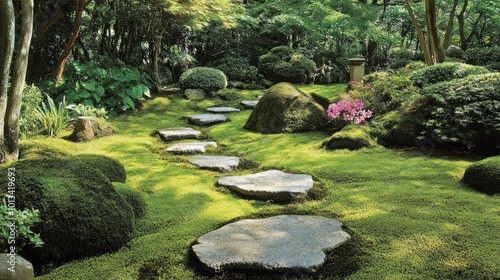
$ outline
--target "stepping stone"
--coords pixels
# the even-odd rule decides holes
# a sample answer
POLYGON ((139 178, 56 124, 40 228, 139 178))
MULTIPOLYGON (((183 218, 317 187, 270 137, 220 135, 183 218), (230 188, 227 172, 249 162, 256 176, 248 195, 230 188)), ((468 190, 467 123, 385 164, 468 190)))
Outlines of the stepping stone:
POLYGON ((323 266, 326 259, 326 254, 347 241, 351 237, 342 230, 342 224, 338 221, 320 216, 282 215, 263 219, 248 219, 232 223, 202 236, 197 239, 197 244, 192 247, 193 251, 207 271, 218 273, 233 269, 244 269, 300 273, 313 273, 323 266))
POLYGON ((160 136, 162 140, 167 142, 176 140, 191 139, 196 139, 201 133, 202 132, 186 127, 178 127, 176 128, 168 128, 159 130, 154 132, 154 135, 160 135, 160 136))
POLYGON ((167 152, 171 152, 175 154, 191 154, 204 153, 205 151, 205 147, 210 146, 217 147, 217 146, 216 142, 188 142, 184 143, 181 143, 175 144, 171 146, 166 149, 167 152))
POLYGON ((241 101, 240 104, 244 106, 246 108, 250 109, 255 108, 258 102, 259 101, 241 101))
POLYGON ((240 109, 235 108, 231 107, 210 107, 205 109, 207 110, 205 111, 212 113, 227 113, 236 112, 240 112, 240 109))
POLYGON ((187 116, 187 117, 191 123, 198 125, 209 125, 218 123, 227 122, 228 121, 227 117, 221 114, 200 114, 196 115, 191 115, 187 116))
POLYGON ((238 157, 228 156, 196 156, 189 159, 190 163, 202 169, 206 169, 221 172, 229 172, 234 170, 238 168, 241 160, 242 159, 238 157))
POLYGON ((305 196, 309 190, 313 187, 313 183, 312 176, 305 174, 295 174, 285 173, 278 170, 271 170, 249 175, 220 177, 217 185, 227 187, 241 194, 254 197, 258 199, 280 201, 288 201, 300 197, 305 196))

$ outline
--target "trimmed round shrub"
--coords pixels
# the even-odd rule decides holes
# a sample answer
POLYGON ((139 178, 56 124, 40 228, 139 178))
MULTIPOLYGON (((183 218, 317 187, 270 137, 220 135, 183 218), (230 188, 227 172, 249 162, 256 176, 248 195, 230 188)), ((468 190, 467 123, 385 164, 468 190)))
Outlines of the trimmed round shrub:
POLYGON ((147 206, 146 202, 141 192, 128 186, 128 185, 122 183, 114 182, 113 185, 115 189, 120 195, 132 208, 136 219, 142 218, 146 215, 147 206))
POLYGON ((217 91, 223 89, 227 87, 227 80, 225 74, 221 71, 217 69, 206 67, 199 67, 195 68, 189 69, 182 74, 179 80, 179 86, 183 89, 201 89, 208 93, 217 91))
POLYGON ((83 155, 79 155, 72 157, 72 162, 79 161, 79 166, 86 166, 90 168, 95 168, 99 170, 103 174, 112 182, 117 182, 126 183, 126 172, 124 166, 118 161, 109 157, 101 155, 87 154, 83 155))
POLYGON ((42 248, 27 249, 23 251, 23 256, 35 264, 43 264, 53 262, 62 262, 85 257, 98 255, 118 250, 130 240, 133 231, 134 215, 132 207, 116 192, 108 178, 97 167, 93 167, 69 156, 68 158, 38 158, 21 160, 0 169, 0 184, 6 188, 8 168, 15 168, 16 180, 16 206, 20 209, 28 208, 39 209, 42 221, 35 227, 34 232, 39 232, 45 244, 42 248))
POLYGON ((423 87, 431 84, 435 84, 441 82, 464 78, 470 75, 479 75, 489 73, 490 71, 483 67, 453 62, 446 62, 423 68, 412 73, 411 79, 416 86, 423 87))
POLYGON ((361 126, 352 124, 346 126, 328 138, 323 141, 322 147, 329 149, 342 149, 357 150, 366 147, 371 147, 375 145, 375 142, 371 139, 370 134, 370 128, 366 126, 361 126))
POLYGON ((404 147, 415 146, 415 142, 423 128, 423 120, 414 116, 408 116, 396 111, 391 111, 375 121, 374 120, 375 126, 380 130, 375 133, 378 137, 378 143, 384 146, 391 147, 404 147))
POLYGON ((463 177, 462 182, 468 186, 477 190, 491 195, 495 194, 500 193, 500 156, 493 156, 477 162, 469 166, 466 170, 463 177))
POLYGON ((466 57, 465 51, 464 51, 459 47, 454 45, 450 45, 446 51, 445 50, 445 55, 448 57, 454 58, 465 59, 466 57))
POLYGON ((239 81, 247 83, 253 82, 257 82, 259 79, 258 71, 257 67, 250 65, 248 59, 245 58, 228 56, 219 60, 214 63, 214 68, 221 70, 226 76, 229 81, 239 81))
POLYGON ((480 65, 484 66, 496 62, 500 62, 500 46, 496 46, 494 47, 483 47, 471 48, 466 50, 466 63, 474 65, 480 65))

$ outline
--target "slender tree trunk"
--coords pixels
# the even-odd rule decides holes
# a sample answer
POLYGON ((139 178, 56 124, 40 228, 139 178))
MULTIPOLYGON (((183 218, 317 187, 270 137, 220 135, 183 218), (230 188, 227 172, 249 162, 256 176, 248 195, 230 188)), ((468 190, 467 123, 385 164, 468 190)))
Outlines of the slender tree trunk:
POLYGON ((426 45, 425 38, 420 25, 417 20, 409 1, 410 0, 405 0, 405 5, 417 34, 418 39, 418 43, 424 55, 425 61, 427 65, 432 65, 434 64, 430 55, 428 47, 426 45))
POLYGON ((443 49, 445 50, 449 47, 451 40, 451 35, 454 28, 454 20, 456 11, 458 4, 458 0, 454 0, 453 6, 449 16, 448 22, 443 42, 443 49))
POLYGON ((468 46, 468 41, 465 35, 464 21, 464 17, 468 4, 468 0, 464 0, 464 3, 462 8, 460 12, 457 16, 457 19, 459 26, 460 46, 463 51, 467 50, 468 46))
POLYGON ((4 141, 5 145, 3 148, 4 161, 9 162, 17 160, 19 155, 18 136, 19 138, 19 116, 28 63, 28 59, 33 29, 33 0, 21 0, 22 18, 19 41, 12 76, 11 84, 9 89, 5 119, 4 133, 5 137, 4 141))
POLYGON ((82 19, 82 14, 86 5, 86 0, 78 0, 77 3, 75 21, 73 29, 72 35, 69 39, 64 49, 63 53, 61 57, 55 66, 51 76, 57 83, 61 80, 65 65, 73 47, 75 44, 79 35, 82 19))
POLYGON ((443 46, 441 45, 437 23, 437 14, 435 0, 426 0, 426 20, 427 24, 428 36, 429 43, 432 49, 430 54, 433 58, 434 63, 440 63, 444 62, 445 58, 443 46))

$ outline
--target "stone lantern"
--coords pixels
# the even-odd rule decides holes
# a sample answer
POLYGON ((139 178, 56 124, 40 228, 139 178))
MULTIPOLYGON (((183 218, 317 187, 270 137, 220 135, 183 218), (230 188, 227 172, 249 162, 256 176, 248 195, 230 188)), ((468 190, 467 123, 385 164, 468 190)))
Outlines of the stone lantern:
POLYGON ((353 58, 348 60, 350 69, 350 81, 360 81, 363 79, 365 72, 365 64, 366 60, 363 58, 353 58))

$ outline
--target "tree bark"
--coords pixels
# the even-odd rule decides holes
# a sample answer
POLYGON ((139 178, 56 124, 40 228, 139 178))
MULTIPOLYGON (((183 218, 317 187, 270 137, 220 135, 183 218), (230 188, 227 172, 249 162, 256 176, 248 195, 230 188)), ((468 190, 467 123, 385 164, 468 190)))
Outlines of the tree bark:
POLYGON ((451 35, 454 28, 454 22, 455 14, 458 4, 458 0, 454 0, 453 6, 449 16, 448 22, 443 42, 443 49, 445 50, 449 47, 451 40, 451 35))
POLYGON ((33 29, 33 0, 21 0, 22 15, 20 35, 12 77, 11 85, 9 89, 5 119, 4 133, 5 137, 5 145, 3 148, 4 161, 9 162, 17 160, 19 155, 18 136, 19 138, 19 116, 28 63, 28 59, 33 29))
POLYGON ((460 45, 461 49, 465 51, 468 47, 468 41, 465 35, 464 21, 464 17, 468 4, 468 0, 464 0, 464 3, 462 8, 460 12, 457 16, 457 20, 459 25, 459 29, 460 45))
POLYGON ((435 64, 436 63, 440 63, 444 62, 445 58, 443 46, 441 45, 437 23, 437 16, 435 0, 426 0, 425 5, 426 3, 426 18, 428 34, 428 39, 430 46, 430 54, 435 64))
POLYGON ((427 65, 432 65, 434 64, 430 55, 429 50, 426 45, 425 38, 420 25, 418 22, 411 6, 409 0, 405 0, 405 5, 417 34, 418 39, 418 43, 424 55, 425 61, 427 65))
POLYGON ((58 62, 57 62, 51 75, 51 76, 57 83, 61 80, 65 65, 70 54, 72 49, 76 43, 80 31, 82 19, 82 14, 85 8, 86 4, 86 0, 77 0, 76 13, 75 17, 75 21, 71 37, 69 39, 65 47, 62 55, 58 62))

